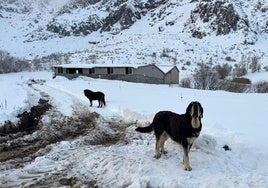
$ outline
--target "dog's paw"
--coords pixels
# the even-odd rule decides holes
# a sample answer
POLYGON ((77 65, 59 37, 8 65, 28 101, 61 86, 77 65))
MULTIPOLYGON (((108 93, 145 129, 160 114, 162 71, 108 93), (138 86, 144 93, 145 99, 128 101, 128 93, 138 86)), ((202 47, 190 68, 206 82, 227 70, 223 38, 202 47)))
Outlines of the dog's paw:
POLYGON ((164 154, 165 155, 169 152, 165 150, 161 152, 164 154))
POLYGON ((154 157, 154 158, 159 159, 161 157, 161 153, 157 153, 159 154, 155 154, 154 157))
POLYGON ((193 169, 189 166, 185 166, 184 169, 184 170, 188 171, 191 171, 193 169))

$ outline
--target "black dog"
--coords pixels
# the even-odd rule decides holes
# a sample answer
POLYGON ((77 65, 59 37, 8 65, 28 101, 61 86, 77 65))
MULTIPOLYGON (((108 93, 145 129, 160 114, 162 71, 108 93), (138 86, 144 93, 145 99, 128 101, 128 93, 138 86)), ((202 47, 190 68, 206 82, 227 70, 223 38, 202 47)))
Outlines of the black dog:
POLYGON ((88 98, 90 102, 90 106, 92 106, 92 101, 94 100, 98 100, 99 104, 99 106, 97 107, 102 107, 104 104, 104 106, 106 105, 105 101, 105 97, 104 93, 100 92, 101 91, 96 92, 90 91, 92 90, 85 89, 84 91, 84 95, 88 98))
POLYGON ((169 137, 176 142, 182 145, 184 153, 183 158, 183 162, 185 170, 191 171, 191 167, 189 162, 189 158, 188 154, 194 141, 199 135, 202 127, 201 120, 203 116, 203 109, 200 103, 195 101, 189 104, 186 110, 186 113, 181 115, 168 111, 161 111, 156 114, 152 122, 149 126, 145 127, 139 127, 135 130, 144 133, 148 133, 154 130, 156 138, 156 149, 155 158, 160 158, 162 153, 166 154, 167 153, 164 149, 164 143, 169 137))

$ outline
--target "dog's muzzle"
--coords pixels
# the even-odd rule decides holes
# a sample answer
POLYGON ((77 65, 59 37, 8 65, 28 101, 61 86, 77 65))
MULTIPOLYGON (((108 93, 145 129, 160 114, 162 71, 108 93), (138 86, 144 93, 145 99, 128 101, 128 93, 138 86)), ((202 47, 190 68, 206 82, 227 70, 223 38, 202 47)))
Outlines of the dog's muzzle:
POLYGON ((197 105, 193 105, 191 110, 191 114, 192 118, 198 118, 199 117, 201 113, 200 112, 199 106, 197 105))

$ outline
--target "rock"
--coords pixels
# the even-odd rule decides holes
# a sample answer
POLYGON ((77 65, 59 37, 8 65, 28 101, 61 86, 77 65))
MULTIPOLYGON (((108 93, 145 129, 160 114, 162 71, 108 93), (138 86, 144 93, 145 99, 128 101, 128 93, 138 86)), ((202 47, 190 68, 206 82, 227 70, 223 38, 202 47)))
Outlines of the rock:
POLYGON ((186 27, 190 27, 193 33, 192 37, 201 38, 206 35, 205 33, 201 34, 203 32, 198 30, 195 25, 198 25, 197 21, 201 20, 205 23, 207 23, 207 27, 211 30, 217 33, 215 34, 218 35, 224 35, 228 34, 232 31, 236 31, 238 28, 238 24, 240 20, 238 13, 236 13, 232 4, 226 1, 220 1, 218 0, 214 1, 201 1, 197 6, 191 13, 189 24, 186 24, 186 27))

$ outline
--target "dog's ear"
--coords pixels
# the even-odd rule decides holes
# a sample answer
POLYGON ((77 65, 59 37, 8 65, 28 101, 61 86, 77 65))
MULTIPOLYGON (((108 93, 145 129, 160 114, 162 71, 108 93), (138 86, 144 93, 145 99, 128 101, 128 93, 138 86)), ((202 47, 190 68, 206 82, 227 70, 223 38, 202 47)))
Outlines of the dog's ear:
POLYGON ((193 104, 193 102, 191 102, 188 106, 186 110, 186 113, 184 114, 190 114, 191 109, 193 104))
POLYGON ((204 111, 202 106, 199 102, 201 113, 201 118, 203 118, 203 113, 204 111))

